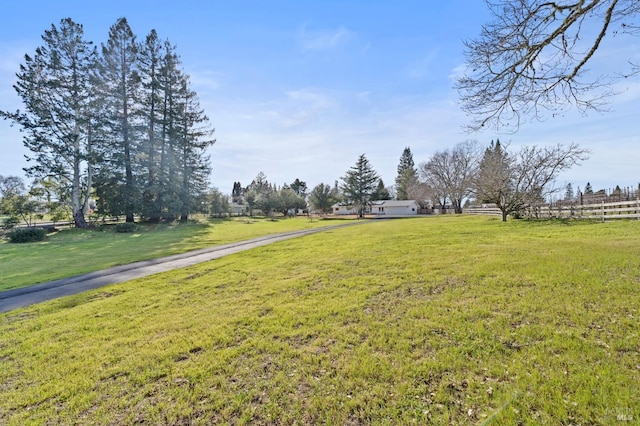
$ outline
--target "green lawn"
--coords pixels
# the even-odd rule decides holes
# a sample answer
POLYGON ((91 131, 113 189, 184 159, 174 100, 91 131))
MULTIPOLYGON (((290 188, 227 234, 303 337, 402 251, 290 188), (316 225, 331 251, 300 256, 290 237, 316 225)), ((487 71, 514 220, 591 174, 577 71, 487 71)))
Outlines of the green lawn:
POLYGON ((76 275, 136 261, 145 260, 269 234, 320 227, 341 223, 341 220, 324 220, 316 218, 311 220, 305 217, 287 219, 237 218, 197 222, 150 225, 138 225, 138 231, 134 233, 115 233, 112 226, 106 227, 104 231, 73 229, 64 230, 49 236, 45 242, 24 244, 12 244, 0 240, 0 263, 2 270, 0 277, 0 291, 76 275))
POLYGON ((637 424, 640 416, 640 222, 505 222, 492 218, 451 216, 373 222, 281 242, 174 272, 152 276, 0 315, 0 424, 348 424, 565 424, 637 424))

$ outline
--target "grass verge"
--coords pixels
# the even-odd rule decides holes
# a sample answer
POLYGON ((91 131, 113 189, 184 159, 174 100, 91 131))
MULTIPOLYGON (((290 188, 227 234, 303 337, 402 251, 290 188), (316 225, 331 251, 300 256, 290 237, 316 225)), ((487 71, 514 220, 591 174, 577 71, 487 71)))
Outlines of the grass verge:
POLYGON ((340 220, 329 220, 300 218, 276 219, 243 217, 220 220, 213 220, 197 222, 146 225, 138 224, 132 233, 118 233, 114 231, 115 226, 106 226, 101 233, 95 230, 69 229, 61 231, 49 236, 46 241, 26 244, 13 244, 0 240, 0 262, 2 269, 0 276, 0 291, 77 275, 131 262, 152 259, 221 244, 243 240, 265 235, 301 229, 308 229, 326 226, 340 222, 340 220))
POLYGON ((610 424, 622 420, 637 422, 640 415, 640 311, 640 222, 528 222, 469 217, 441 217, 376 222, 282 242, 200 265, 97 290, 0 315, 0 423, 5 424, 210 424, 215 423, 250 424, 610 424))

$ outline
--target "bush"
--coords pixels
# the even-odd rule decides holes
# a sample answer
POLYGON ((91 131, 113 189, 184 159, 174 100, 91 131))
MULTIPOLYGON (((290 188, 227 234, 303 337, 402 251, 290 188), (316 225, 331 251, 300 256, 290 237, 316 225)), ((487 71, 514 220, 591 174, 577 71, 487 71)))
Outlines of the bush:
POLYGON ((46 237, 47 233, 47 230, 43 228, 27 227, 29 228, 16 228, 7 234, 8 238, 11 243, 23 243, 43 241, 46 237))
POLYGON ((136 224, 132 222, 126 222, 124 223, 117 223, 115 226, 115 231, 118 233, 131 233, 136 231, 136 224))

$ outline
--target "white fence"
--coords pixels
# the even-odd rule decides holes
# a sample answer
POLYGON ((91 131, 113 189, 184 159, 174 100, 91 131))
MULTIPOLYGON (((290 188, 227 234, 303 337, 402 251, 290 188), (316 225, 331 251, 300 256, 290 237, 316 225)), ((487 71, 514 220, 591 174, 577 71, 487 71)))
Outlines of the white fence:
MULTIPOLYGON (((577 204, 573 205, 542 205, 528 208, 526 212, 525 216, 532 218, 563 218, 594 219, 603 221, 621 219, 635 219, 640 220, 640 199, 635 200, 612 202, 605 202, 581 205, 577 204)), ((476 207, 467 209, 464 212, 468 214, 477 214, 498 215, 502 214, 497 207, 476 207)))
POLYGON ((481 207, 471 206, 473 207, 465 208, 463 209, 463 213, 467 214, 478 215, 500 215, 502 214, 500 210, 496 207, 481 207))
POLYGON ((531 216, 536 217, 578 218, 591 219, 597 219, 602 221, 620 219, 640 219, 640 199, 635 200, 612 202, 603 202, 595 204, 543 206, 532 209, 531 216))

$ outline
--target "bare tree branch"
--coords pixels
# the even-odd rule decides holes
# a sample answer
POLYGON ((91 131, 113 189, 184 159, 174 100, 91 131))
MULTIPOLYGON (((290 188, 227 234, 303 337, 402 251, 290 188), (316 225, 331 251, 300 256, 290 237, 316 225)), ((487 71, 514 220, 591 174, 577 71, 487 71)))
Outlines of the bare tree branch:
POLYGON ((617 25, 620 32, 636 35, 639 27, 629 20, 640 13, 640 2, 632 0, 584 0, 544 2, 539 0, 486 0, 494 20, 483 26, 478 39, 465 42, 467 66, 467 73, 456 81, 456 87, 460 93, 462 108, 472 119, 467 130, 475 131, 487 125, 502 130, 517 130, 523 118, 529 116, 541 120, 549 113, 555 115, 575 106, 581 111, 604 109, 608 97, 614 94, 611 84, 615 79, 639 71, 632 63, 632 73, 625 75, 597 75, 586 79, 586 66, 592 59, 605 37, 612 32, 612 25, 617 25))
POLYGON ((547 197, 558 190, 553 184, 559 173, 581 163, 588 158, 589 151, 574 143, 566 147, 559 144, 552 147, 522 147, 517 155, 511 154, 503 149, 499 141, 487 149, 481 161, 475 185, 477 198, 483 202, 495 203, 502 213, 502 218, 504 222, 509 214, 519 214, 526 208, 541 202, 547 197))
POLYGON ((433 190, 443 208, 447 198, 451 203, 456 213, 462 213, 463 200, 473 192, 473 186, 479 163, 479 148, 477 142, 469 140, 458 144, 450 150, 435 152, 428 161, 420 164, 420 172, 426 184, 433 190))

